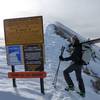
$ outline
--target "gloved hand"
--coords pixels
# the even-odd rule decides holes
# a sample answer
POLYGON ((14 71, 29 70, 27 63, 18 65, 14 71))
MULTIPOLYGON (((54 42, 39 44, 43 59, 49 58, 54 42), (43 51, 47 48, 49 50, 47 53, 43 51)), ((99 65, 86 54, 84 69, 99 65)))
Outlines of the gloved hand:
POLYGON ((59 57, 59 59, 63 61, 64 59, 61 54, 59 57))

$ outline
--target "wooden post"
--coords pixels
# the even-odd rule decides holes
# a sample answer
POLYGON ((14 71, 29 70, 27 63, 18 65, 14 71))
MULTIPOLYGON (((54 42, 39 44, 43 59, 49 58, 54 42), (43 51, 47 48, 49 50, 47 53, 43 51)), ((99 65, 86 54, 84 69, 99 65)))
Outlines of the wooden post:
POLYGON ((43 78, 40 78, 40 82, 41 92, 42 94, 46 94, 44 92, 44 82, 43 78))
MULTIPOLYGON (((13 87, 17 87, 16 83, 16 79, 14 78, 12 79, 13 85, 13 87)), ((10 67, 12 68, 12 72, 15 72, 15 66, 13 65, 10 67)))

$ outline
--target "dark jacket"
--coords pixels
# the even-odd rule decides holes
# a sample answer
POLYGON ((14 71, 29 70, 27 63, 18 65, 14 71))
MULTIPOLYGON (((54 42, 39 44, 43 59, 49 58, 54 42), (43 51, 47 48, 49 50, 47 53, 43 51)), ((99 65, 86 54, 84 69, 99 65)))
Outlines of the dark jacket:
POLYGON ((80 44, 76 46, 74 46, 74 49, 72 55, 70 57, 73 62, 80 64, 82 64, 83 60, 82 59, 82 45, 80 44))
POLYGON ((74 49, 73 52, 70 57, 64 58, 62 59, 66 61, 71 60, 75 63, 78 64, 83 64, 82 55, 82 44, 79 43, 79 41, 75 41, 74 46, 73 44, 74 49))

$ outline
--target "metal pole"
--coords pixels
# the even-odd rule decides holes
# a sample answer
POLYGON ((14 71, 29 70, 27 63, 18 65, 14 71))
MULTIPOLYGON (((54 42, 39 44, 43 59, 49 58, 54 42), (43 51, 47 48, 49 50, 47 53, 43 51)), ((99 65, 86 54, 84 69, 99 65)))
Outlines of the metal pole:
MULTIPOLYGON (((59 60, 58 68, 57 69, 53 82, 54 88, 56 88, 57 79, 58 77, 58 73, 61 61, 59 60)), ((66 47, 62 46, 61 51, 61 56, 62 56, 65 48, 66 47)))
POLYGON ((43 94, 45 94, 44 89, 44 82, 43 78, 40 78, 40 82, 41 92, 43 94))
POLYGON ((56 84, 58 76, 59 66, 60 68, 60 62, 62 61, 59 61, 58 67, 55 75, 53 83, 54 87, 55 88, 56 88, 56 84))
MULTIPOLYGON (((16 83, 16 79, 14 78, 12 79, 13 85, 13 87, 17 87, 16 83)), ((10 67, 12 68, 12 72, 15 72, 15 66, 13 65, 10 67)))

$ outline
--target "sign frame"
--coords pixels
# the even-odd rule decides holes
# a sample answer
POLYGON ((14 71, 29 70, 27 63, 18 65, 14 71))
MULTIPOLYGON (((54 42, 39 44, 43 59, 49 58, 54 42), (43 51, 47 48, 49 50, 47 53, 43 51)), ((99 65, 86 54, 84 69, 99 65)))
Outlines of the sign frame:
MULTIPOLYGON (((4 21, 4 25, 5 41, 5 45, 8 46, 18 45, 22 45, 23 48, 25 45, 36 44, 41 44, 42 48, 43 49, 44 49, 44 41, 43 26, 43 17, 41 16, 34 16, 32 17, 25 17, 21 18, 5 19, 4 21)), ((41 61, 42 63, 40 67, 38 68, 42 68, 38 71, 42 72, 40 71, 44 71, 44 51, 45 50, 41 50, 42 54, 42 58, 41 61)), ((40 81, 41 93, 45 94, 44 91, 44 81, 42 77, 40 77, 40 81)), ((16 82, 16 78, 14 77, 12 77, 13 85, 13 87, 17 87, 16 82)), ((11 65, 10 63, 12 70, 13 74, 15 71, 15 65, 17 64, 12 63, 11 65)), ((23 61, 25 66, 26 66, 25 61, 25 60, 23 61)), ((25 56, 23 52, 23 57, 25 56)), ((7 55, 8 57, 8 54, 7 55)))

